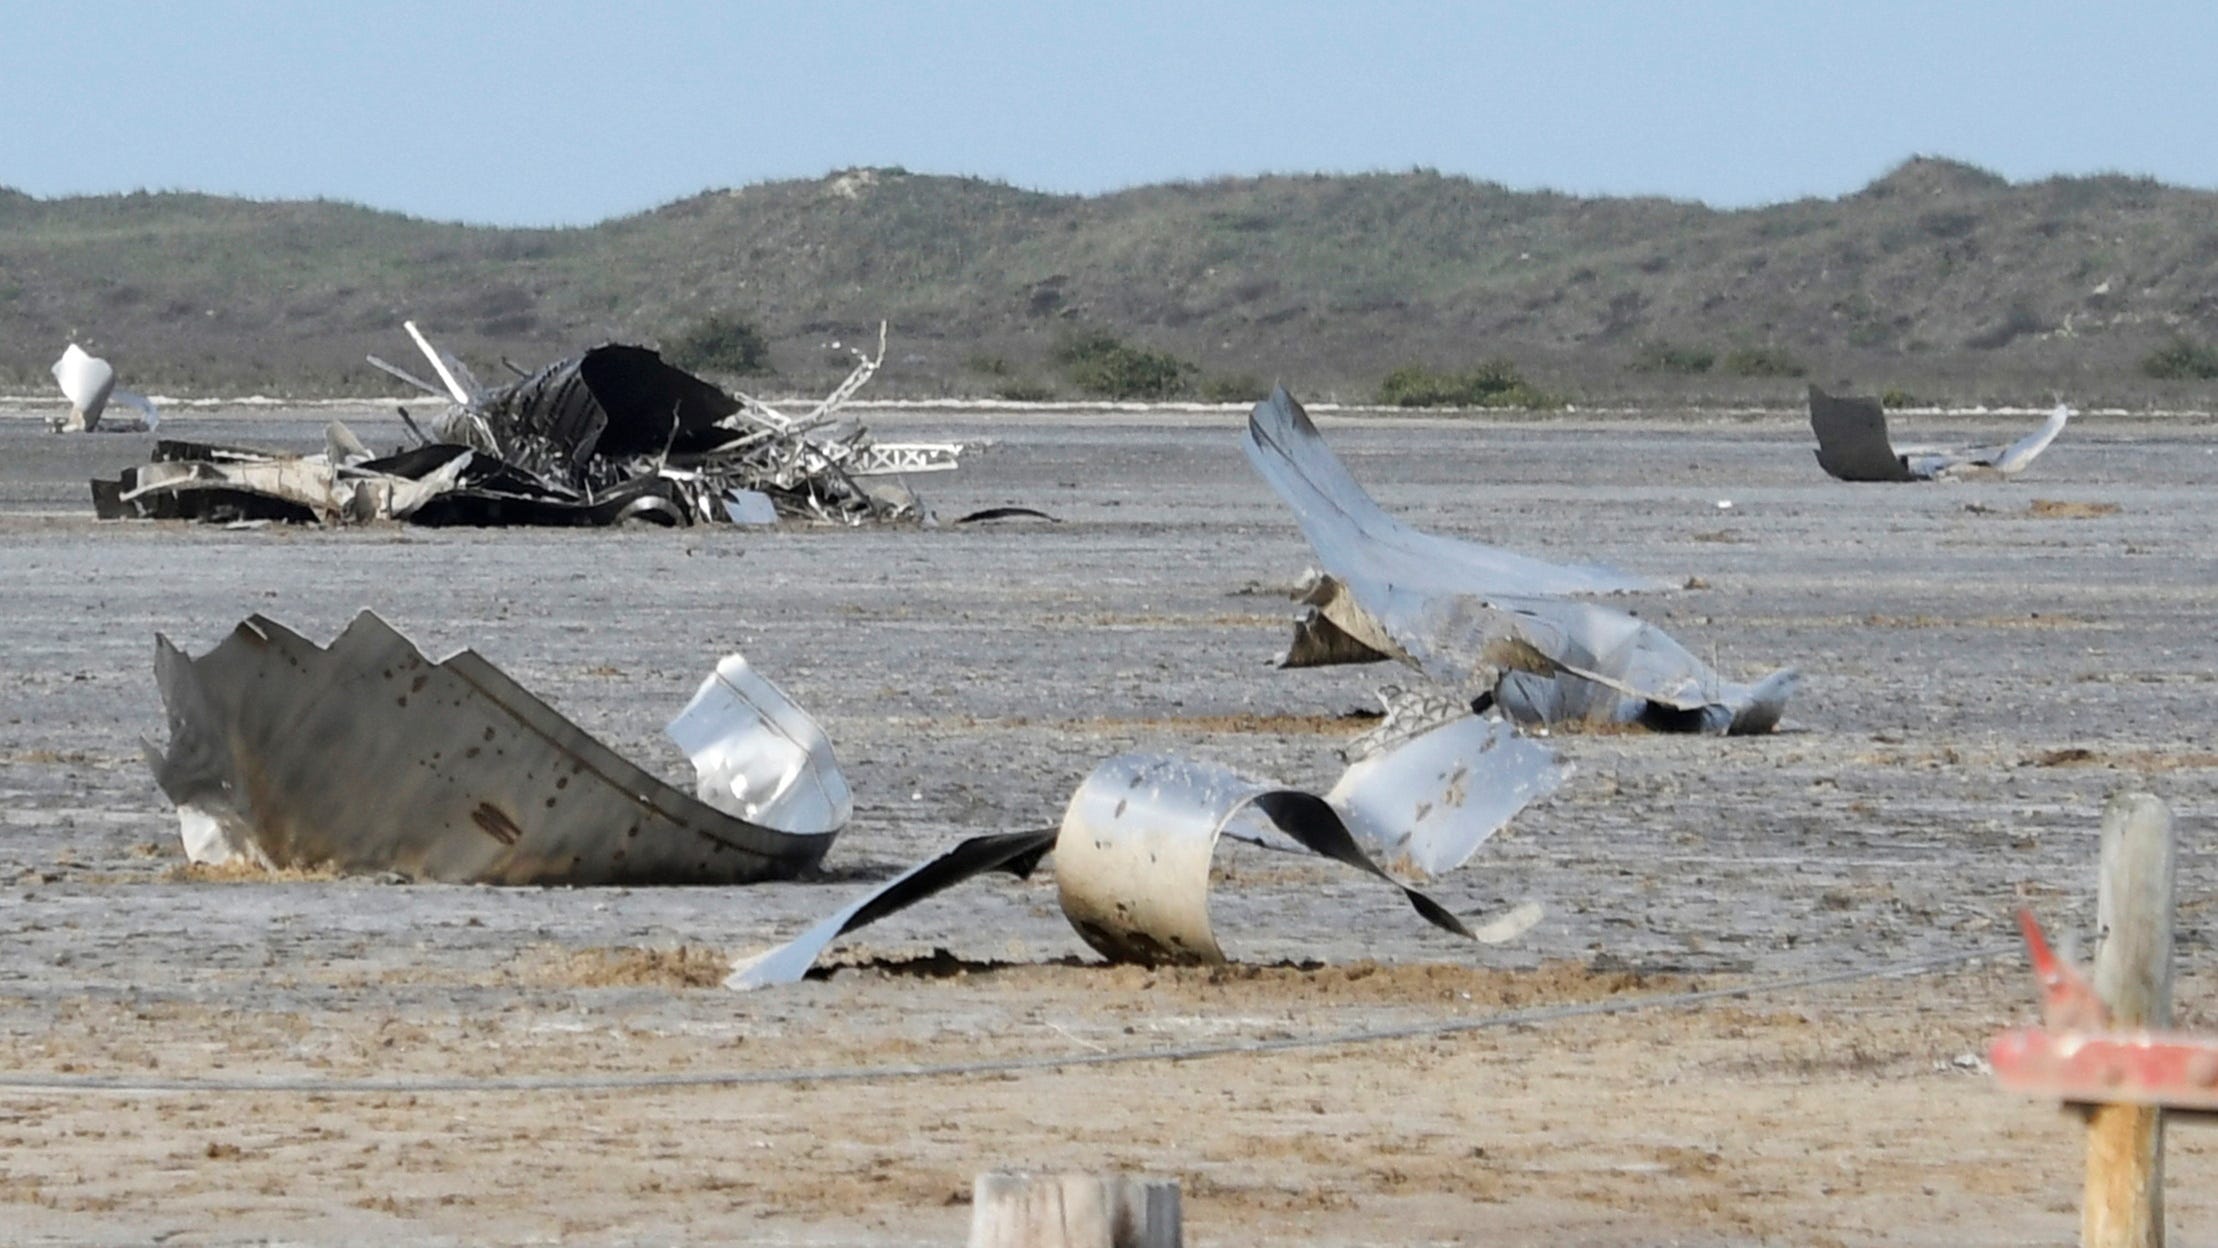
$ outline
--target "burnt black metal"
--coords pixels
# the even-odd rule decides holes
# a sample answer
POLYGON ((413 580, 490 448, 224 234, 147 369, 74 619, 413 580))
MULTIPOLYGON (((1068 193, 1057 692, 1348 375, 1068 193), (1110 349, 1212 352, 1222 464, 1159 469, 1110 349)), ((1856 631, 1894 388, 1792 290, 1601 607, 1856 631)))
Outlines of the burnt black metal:
POLYGON ((719 423, 741 410, 740 402, 716 387, 663 361, 655 350, 630 345, 604 345, 550 366, 517 383, 491 392, 474 408, 498 443, 496 453, 505 461, 554 482, 578 489, 594 489, 621 476, 617 461, 669 452, 689 454, 711 450, 737 436, 719 423))

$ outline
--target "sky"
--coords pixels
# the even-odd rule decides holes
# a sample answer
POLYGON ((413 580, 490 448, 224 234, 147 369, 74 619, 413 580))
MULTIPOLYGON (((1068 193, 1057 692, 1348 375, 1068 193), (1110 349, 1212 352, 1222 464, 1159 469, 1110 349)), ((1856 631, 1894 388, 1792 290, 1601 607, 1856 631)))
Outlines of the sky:
POLYGON ((424 217, 506 225, 586 225, 708 190, 868 165, 989 178, 1044 191, 1093 194, 1160 181, 1265 173, 1433 170, 1528 189, 1671 196, 1733 207, 1852 192, 1914 154, 1947 155, 2022 181, 2062 173, 2120 172, 2218 188, 2218 99, 2208 63, 2218 43, 2218 4, 2191 2, 1688 0, 1655 3, 1138 0, 707 2, 508 0, 0 0, 0 184, 43 197, 150 190, 346 200, 424 217))

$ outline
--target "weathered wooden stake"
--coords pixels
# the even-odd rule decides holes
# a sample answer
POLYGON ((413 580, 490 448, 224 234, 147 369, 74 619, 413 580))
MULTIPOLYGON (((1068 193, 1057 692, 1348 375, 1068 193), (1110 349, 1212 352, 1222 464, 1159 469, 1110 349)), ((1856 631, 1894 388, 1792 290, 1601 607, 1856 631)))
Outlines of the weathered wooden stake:
POLYGON ((979 1175, 975 1180, 969 1248, 1182 1248, 1180 1190, 1175 1180, 1143 1179, 1121 1174, 1040 1174, 993 1172, 979 1175))
MULTIPOLYGON (((2171 814, 2161 801, 2145 793, 2116 794, 2106 807, 2101 831, 2098 921, 2100 940, 2093 981, 2117 1031, 2168 1027, 2171 1016, 2171 967, 2173 946, 2174 840, 2171 814)), ((2082 1248, 2162 1248, 2164 1237, 2162 1187, 2163 1109, 2151 1106, 2099 1104, 2091 1108, 2082 1214, 2082 1248)))

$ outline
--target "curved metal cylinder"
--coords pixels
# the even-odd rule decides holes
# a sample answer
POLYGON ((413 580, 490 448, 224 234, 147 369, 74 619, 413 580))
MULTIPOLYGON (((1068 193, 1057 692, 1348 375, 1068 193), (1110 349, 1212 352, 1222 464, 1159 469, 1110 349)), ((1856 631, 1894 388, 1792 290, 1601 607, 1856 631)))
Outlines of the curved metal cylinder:
POLYGON ((1214 850, 1227 820, 1267 788, 1216 765, 1160 755, 1126 754, 1106 761, 1087 776, 1067 806, 1056 843, 1056 877, 1062 910, 1084 941, 1113 960, 1149 963, 1226 961, 1209 923, 1208 896, 1214 850))

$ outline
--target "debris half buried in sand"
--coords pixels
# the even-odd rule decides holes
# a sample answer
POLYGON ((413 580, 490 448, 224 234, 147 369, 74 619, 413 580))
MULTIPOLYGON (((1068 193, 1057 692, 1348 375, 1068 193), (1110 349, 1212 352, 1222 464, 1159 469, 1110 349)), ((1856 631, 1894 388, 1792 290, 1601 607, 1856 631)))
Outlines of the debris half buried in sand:
POLYGON ((430 526, 760 525, 786 517, 853 524, 925 517, 901 476, 954 469, 963 448, 957 443, 879 443, 860 427, 841 423, 840 408, 878 369, 884 353, 883 330, 876 355, 861 354, 847 380, 809 411, 794 417, 750 396, 730 394, 638 345, 604 344, 498 387, 485 388, 462 362, 438 350, 410 323, 406 327, 441 378, 437 386, 373 357, 373 364, 449 403, 427 432, 401 409, 418 445, 375 456, 350 434, 333 438, 320 456, 164 441, 150 463, 90 486, 100 518, 187 519, 221 523, 249 519, 328 524, 399 520, 430 526))
POLYGON ((1308 608, 1280 665, 1292 667, 1395 659, 1522 722, 1540 724, 1580 721, 1635 723, 1659 730, 1722 734, 1770 731, 1801 679, 1795 669, 1782 669, 1752 684, 1726 680, 1663 631, 1625 611, 1562 595, 1661 588, 1657 583, 1596 565, 1558 565, 1480 544, 1422 533, 1389 516, 1365 493, 1330 450, 1302 408, 1280 388, 1251 413, 1245 448, 1250 462, 1294 512, 1324 571, 1305 582, 1301 599, 1308 608))
POLYGON ((1215 848, 1225 836, 1318 854, 1360 870, 1399 890, 1427 923, 1468 939, 1497 944, 1517 938, 1539 920, 1540 906, 1528 902, 1476 928, 1389 872, 1381 862, 1413 870, 1444 870, 1461 863, 1525 804, 1553 790, 1568 772, 1544 746, 1518 738, 1501 720, 1467 715, 1357 763, 1325 797, 1252 780, 1217 765, 1161 754, 1126 754, 1103 762, 1079 785, 1057 829, 973 837, 854 900, 783 946, 737 963, 727 986, 748 989, 798 981, 837 938, 975 876, 999 869, 1026 875, 1051 850, 1062 911, 1085 942, 1112 960, 1150 964, 1225 962, 1227 958, 1210 922, 1208 899, 1215 848))
POLYGON ((433 662, 376 615, 364 611, 326 649, 261 616, 251 617, 210 653, 194 659, 158 636, 155 670, 170 724, 168 747, 146 746, 157 782, 176 807, 191 860, 373 874, 395 872, 423 881, 509 885, 729 884, 796 877, 817 865, 850 816, 848 789, 821 729, 779 690, 733 655, 718 666, 670 728, 699 769, 700 798, 684 793, 619 756, 470 650, 433 662))
POLYGON ((49 427, 58 432, 93 432, 102 428, 102 417, 111 400, 135 408, 139 415, 130 422, 109 421, 106 427, 110 431, 137 432, 152 431, 159 425, 159 411, 149 398, 118 386, 116 372, 108 361, 91 355, 72 341, 50 370, 71 408, 68 415, 49 418, 49 427))
POLYGON ((2074 412, 2060 403, 2037 430, 2008 445, 1953 449, 1909 448, 1899 451, 1891 443, 1884 406, 1879 398, 1830 396, 1813 385, 1807 390, 1811 425, 1819 445, 1814 454, 1824 471, 1839 480, 1854 482, 1892 482, 2012 478, 2031 464, 2060 434, 2074 412))

